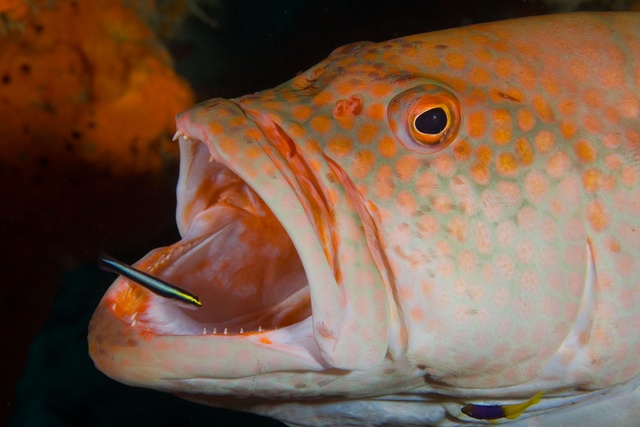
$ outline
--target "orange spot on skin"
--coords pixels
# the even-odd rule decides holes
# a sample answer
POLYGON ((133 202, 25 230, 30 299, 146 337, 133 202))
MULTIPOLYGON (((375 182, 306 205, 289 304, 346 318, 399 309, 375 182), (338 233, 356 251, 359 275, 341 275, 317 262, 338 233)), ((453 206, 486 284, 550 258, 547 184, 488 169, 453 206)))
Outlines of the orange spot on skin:
POLYGON ((527 166, 532 164, 534 160, 534 155, 528 142, 523 138, 519 138, 515 144, 516 152, 519 161, 522 165, 527 166))
POLYGON ((487 165, 491 162, 493 154, 493 153, 490 147, 486 145, 482 145, 477 149, 476 154, 476 159, 479 164, 483 165, 487 165))
POLYGON ((619 105, 622 115, 626 118, 633 119, 637 119, 640 115, 640 101, 638 101, 637 97, 630 94, 626 94, 622 99, 621 103, 619 105))
POLYGON ((518 169, 518 165, 514 155, 511 153, 502 153, 497 156, 496 162, 496 169, 499 174, 506 176, 513 176, 518 169))
POLYGON ((469 106, 473 106, 480 105, 482 109, 483 108, 486 101, 486 93, 477 88, 472 88, 467 98, 467 105, 469 106))
POLYGON ((588 220, 591 226, 595 231, 599 232, 605 230, 608 226, 610 221, 609 216, 604 205, 596 200, 590 203, 588 207, 587 214, 588 220))
POLYGON ((393 86, 386 82, 373 82, 369 84, 368 90, 374 98, 383 98, 390 94, 393 86))
POLYGON ((313 114, 313 110, 309 106, 303 105, 295 105, 292 109, 292 113, 294 118, 299 121, 303 122, 307 120, 313 114))
POLYGON ((454 157, 458 161, 464 161, 468 160, 470 156, 472 151, 471 146, 468 141, 464 140, 460 140, 453 148, 454 157))
POLYGON ((466 56, 462 54, 451 52, 446 55, 445 60, 448 66, 454 69, 458 70, 463 69, 466 65, 466 56))
POLYGON ((356 155, 354 159, 353 168, 352 173, 355 178, 363 178, 369 175, 372 171, 376 161, 376 157, 371 151, 365 150, 360 150, 356 155))
POLYGON ((615 238, 611 238, 608 242, 608 247, 610 251, 615 253, 619 253, 621 249, 620 245, 615 238))
POLYGON ((418 228, 424 236, 425 238, 429 238, 434 236, 440 228, 440 224, 437 219, 433 216, 429 215, 421 216, 417 224, 418 228))
POLYGON ((245 152, 245 157, 250 160, 254 160, 259 159, 263 154, 264 156, 264 151, 261 147, 254 145, 247 147, 244 152, 245 152))
POLYGON ((593 114, 594 115, 587 115, 583 120, 583 125, 586 130, 590 133, 600 133, 602 130, 602 122, 601 118, 597 115, 593 114))
POLYGON ((621 118, 620 114, 616 107, 611 106, 604 109, 604 115, 607 120, 612 124, 618 127, 620 126, 621 118))
POLYGON ((590 88, 585 90, 580 98, 585 102, 585 104, 592 108, 598 108, 603 105, 604 102, 603 97, 603 93, 598 89, 590 88))
POLYGON ((469 114, 468 121, 468 131, 470 136, 475 138, 479 138, 483 136, 486 130, 486 125, 485 116, 482 111, 476 111, 469 114))
POLYGON ((353 150, 353 145, 351 141, 348 136, 342 135, 338 135, 329 139, 327 143, 327 149, 333 154, 339 157, 343 157, 349 154, 353 150))
POLYGON ((571 160, 567 154, 563 152, 555 152, 548 160, 546 166, 546 170, 549 175, 554 178, 558 178, 564 176, 567 172, 571 164, 571 160))
POLYGON ((544 73, 540 78, 543 87, 546 93, 552 97, 556 97, 559 93, 560 86, 558 81, 553 74, 548 73, 544 73))
POLYGON ((454 161, 449 155, 442 154, 434 160, 433 164, 439 175, 448 178, 452 176, 456 169, 456 165, 454 161))
MULTIPOLYGON (((516 67, 515 63, 514 63, 513 59, 506 57, 499 57, 495 62, 495 71, 498 76, 505 79, 511 76, 514 71, 516 67)), ((489 60, 492 56, 491 54, 484 62, 490 63, 489 60)))
POLYGON ((408 213, 408 215, 412 215, 416 212, 417 208, 417 204, 415 199, 411 193, 404 191, 397 195, 397 202, 400 207, 408 213))
POLYGON ((393 182, 392 173, 391 167, 387 165, 383 165, 376 171, 376 176, 374 182, 374 192, 378 198, 382 199, 386 199, 392 196, 395 190, 395 186, 393 182))
POLYGON ((567 116, 575 114, 576 108, 576 104, 574 100, 570 99, 569 99, 561 102, 560 101, 559 108, 560 112, 563 116, 567 116))
POLYGON ((583 173, 582 178, 583 184, 586 191, 590 192, 594 192, 598 190, 602 184, 602 172, 597 169, 589 169, 583 173))
POLYGON ((310 124, 313 130, 318 133, 323 134, 327 133, 331 128, 331 119, 325 116, 319 116, 312 117, 310 124))
POLYGON ((233 156, 237 155, 240 152, 239 145, 235 139, 226 136, 222 136, 219 140, 219 146, 220 150, 228 155, 233 156))
POLYGON ((261 342, 261 343, 269 345, 273 343, 267 338, 265 337, 263 337, 258 340, 261 342))
POLYGON ((469 74, 469 79, 472 84, 480 86, 488 84, 492 78, 490 74, 483 68, 475 67, 469 74))
POLYGON ((433 172, 429 171, 425 171, 418 177, 415 188, 418 194, 422 197, 427 197, 432 194, 435 190, 439 188, 440 184, 439 180, 433 172))
POLYGON ((517 122, 519 129, 524 132, 528 132, 532 130, 535 125, 535 119, 532 113, 528 110, 520 109, 517 114, 517 122))
POLYGON ((371 105, 366 110, 366 116, 376 121, 380 121, 385 120, 386 114, 386 106, 381 103, 375 103, 371 105))
POLYGON ((246 117, 232 117, 229 121, 230 126, 233 127, 240 127, 246 125, 247 121, 246 117))
POLYGON ((396 160, 395 164, 394 164, 396 172, 398 176, 402 181, 406 182, 412 179, 419 165, 418 160, 415 156, 411 155, 405 155, 396 160))
POLYGON ((393 139, 385 135, 380 141, 378 145, 378 151, 383 157, 387 158, 391 158, 395 156, 397 149, 395 142, 393 139))
POLYGON ((570 73, 574 79, 581 82, 587 79, 589 75, 589 69, 587 65, 582 61, 571 61, 568 66, 570 73))
POLYGON ((493 116, 493 124, 494 128, 493 133, 493 139, 496 144, 501 145, 505 145, 511 141, 512 129, 512 122, 511 115, 509 111, 504 109, 499 109, 494 111, 493 116))
POLYGON ((359 142, 363 144, 370 144, 377 134, 379 130, 378 126, 373 123, 364 123, 358 127, 357 132, 357 138, 359 142))
POLYGON ((603 140, 603 143, 605 147, 611 149, 615 149, 619 147, 621 143, 620 135, 617 133, 613 133, 605 136, 603 140))
POLYGON ((324 106, 333 103, 334 99, 334 95, 332 93, 325 91, 324 91, 317 94, 312 98, 312 102, 317 106, 324 106))
POLYGON ((577 127, 575 123, 569 122, 562 122, 560 126, 561 132, 564 138, 566 139, 570 139, 575 135, 577 131, 577 127))
POLYGON ((636 168, 634 167, 628 167, 624 169, 623 169, 621 173, 622 180, 623 184, 629 188, 631 188, 635 186, 637 181, 638 181, 638 172, 636 168))
POLYGON ((416 307, 411 310, 411 319, 417 322, 422 322, 424 319, 424 310, 416 307))
POLYGON ((528 90, 533 90, 537 83, 538 77, 536 72, 530 68, 526 67, 521 67, 520 72, 518 76, 518 80, 523 87, 528 90))
POLYGON ((301 139, 306 135, 307 129, 303 126, 298 123, 292 122, 289 127, 288 132, 289 136, 293 138, 294 140, 297 139, 301 139))
POLYGON ((359 90, 362 86, 362 80, 358 78, 354 78, 344 81, 340 81, 336 83, 336 89, 339 94, 343 96, 352 93, 357 90, 359 90))
POLYGON ((536 145, 537 150, 543 153, 549 152, 555 145, 556 139, 555 135, 551 132, 546 130, 542 130, 536 134, 534 141, 535 147, 536 145))
POLYGON ((218 135, 222 134, 225 130, 221 123, 217 122, 212 122, 208 124, 208 131, 213 135, 218 135))
POLYGON ((590 142, 584 140, 580 140, 574 145, 574 149, 577 156, 580 161, 584 163, 591 163, 596 160, 597 156, 597 152, 590 142))
POLYGON ((606 191, 612 191, 616 188, 617 184, 617 180, 615 176, 610 175, 603 177, 603 181, 602 188, 606 191))
POLYGON ((489 171, 487 166, 483 164, 477 164, 471 167, 471 176, 475 182, 481 185, 486 185, 489 181, 489 171))
POLYGON ((538 202, 546 195, 548 188, 548 182, 544 175, 537 171, 532 171, 525 179, 525 188, 529 197, 532 202, 538 202))
POLYGON ((619 154, 615 153, 610 153, 612 154, 608 154, 605 158, 605 163, 608 169, 612 171, 616 171, 621 168, 623 164, 623 160, 621 156, 619 154))
POLYGON ((539 96, 535 96, 533 99, 533 104, 534 108, 543 122, 551 122, 555 120, 554 115, 552 110, 548 104, 545 99, 539 96))
POLYGON ((448 214, 454 207, 450 197, 446 194, 437 194, 431 202, 433 208, 435 212, 442 214, 448 214))
POLYGON ((460 243, 463 243, 467 241, 468 233, 468 221, 463 217, 454 217, 448 224, 447 232, 460 243))

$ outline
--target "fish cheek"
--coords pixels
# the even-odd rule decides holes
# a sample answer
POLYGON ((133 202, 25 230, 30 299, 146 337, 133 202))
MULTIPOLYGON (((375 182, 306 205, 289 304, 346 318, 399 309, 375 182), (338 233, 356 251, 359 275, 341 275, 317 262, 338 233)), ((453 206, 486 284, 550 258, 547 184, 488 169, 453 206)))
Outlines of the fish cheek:
POLYGON ((432 84, 423 84, 411 88, 395 96, 390 102, 387 109, 390 126, 396 138, 404 147, 413 152, 420 153, 434 153, 447 147, 456 137, 461 121, 460 103, 452 92, 445 88, 432 84))

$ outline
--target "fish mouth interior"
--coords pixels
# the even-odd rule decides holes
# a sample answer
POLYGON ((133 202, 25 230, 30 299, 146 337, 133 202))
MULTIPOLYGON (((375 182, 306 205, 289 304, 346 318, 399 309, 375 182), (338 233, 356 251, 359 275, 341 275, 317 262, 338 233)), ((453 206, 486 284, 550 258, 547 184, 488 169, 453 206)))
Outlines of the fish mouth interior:
POLYGON ((254 190, 227 166, 213 159, 204 143, 191 139, 181 142, 181 155, 189 158, 181 164, 181 181, 178 187, 178 223, 182 237, 180 241, 168 247, 156 249, 139 263, 141 268, 199 297, 203 305, 195 310, 186 308, 183 304, 165 303, 158 299, 140 320, 146 320, 158 332, 164 334, 238 334, 282 328, 302 321, 311 316, 311 305, 308 281, 300 258, 293 243, 281 223, 254 190))

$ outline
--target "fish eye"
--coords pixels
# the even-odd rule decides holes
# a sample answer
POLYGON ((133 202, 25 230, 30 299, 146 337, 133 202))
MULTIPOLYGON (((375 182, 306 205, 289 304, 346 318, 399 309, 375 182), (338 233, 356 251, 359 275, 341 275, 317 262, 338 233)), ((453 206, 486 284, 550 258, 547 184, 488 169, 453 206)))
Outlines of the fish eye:
POLYGON ((391 128, 398 142, 411 151, 419 153, 434 153, 443 149, 455 140, 461 122, 459 102, 453 92, 446 88, 433 83, 426 83, 411 88, 395 96, 390 102, 387 108, 388 117, 391 128))
POLYGON ((430 108, 422 112, 415 117, 413 124, 414 128, 420 133, 428 135, 438 135, 446 129, 448 121, 448 116, 445 110, 440 107, 433 107, 435 108, 430 108))

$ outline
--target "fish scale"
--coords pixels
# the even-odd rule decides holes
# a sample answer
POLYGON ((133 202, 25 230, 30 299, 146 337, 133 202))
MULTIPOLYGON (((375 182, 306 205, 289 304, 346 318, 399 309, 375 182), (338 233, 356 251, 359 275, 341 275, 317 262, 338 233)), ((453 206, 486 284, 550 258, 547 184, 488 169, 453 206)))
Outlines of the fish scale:
MULTIPOLYGON (((90 326, 90 352, 99 369, 126 383, 163 389, 206 404, 232 406, 273 417, 298 425, 453 425, 473 422, 475 413, 502 413, 487 407, 518 408, 514 425, 608 424, 603 407, 616 408, 616 425, 635 425, 640 399, 640 221, 640 17, 639 13, 559 15, 491 23, 401 38, 381 43, 356 43, 337 49, 324 61, 279 87, 236 99, 206 101, 181 114, 177 119, 182 157, 177 214, 183 241, 143 258, 142 267, 163 253, 181 274, 162 266, 150 272, 202 297, 202 311, 224 298, 227 312, 234 311, 236 282, 216 289, 215 277, 226 277, 224 269, 208 272, 214 281, 206 287, 188 281, 189 271, 180 270, 185 245, 196 227, 228 234, 219 250, 246 269, 261 268, 270 277, 290 265, 249 249, 252 245, 287 254, 287 235, 304 269, 307 287, 298 287, 299 271, 273 280, 275 289, 254 288, 284 301, 291 289, 308 293, 309 307, 293 308, 276 330, 248 330, 226 336, 171 331, 170 316, 177 315, 185 330, 203 330, 168 304, 158 306, 159 296, 149 296, 150 311, 122 291, 136 285, 119 278, 105 297, 90 326), (197 195, 215 188, 201 170, 223 170, 242 179, 265 205, 257 210, 234 200, 229 207, 261 213, 240 217, 245 223, 272 215, 282 224, 260 237, 261 225, 215 229, 197 212, 217 212, 218 203, 197 195), (207 152, 218 169, 209 169, 199 152, 207 152), (135 325, 126 319, 123 307, 136 312, 135 325), (241 253, 234 229, 249 243, 241 253), (165 368, 173 373, 171 385, 163 381, 165 368), (176 349, 177 357, 157 349, 176 349), (440 117, 431 123, 428 111, 440 117)), ((250 301, 269 317, 269 303, 250 301)))

